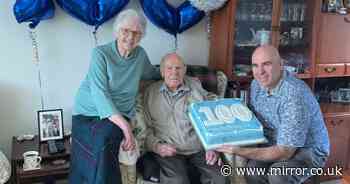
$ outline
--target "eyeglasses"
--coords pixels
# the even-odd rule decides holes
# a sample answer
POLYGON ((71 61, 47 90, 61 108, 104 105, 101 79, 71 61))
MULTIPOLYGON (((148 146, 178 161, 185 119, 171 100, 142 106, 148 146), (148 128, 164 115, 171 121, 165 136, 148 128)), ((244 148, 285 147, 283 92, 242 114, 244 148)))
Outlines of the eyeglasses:
POLYGON ((125 28, 121 28, 120 31, 123 36, 128 36, 130 35, 134 37, 139 37, 143 34, 139 31, 136 31, 125 28))

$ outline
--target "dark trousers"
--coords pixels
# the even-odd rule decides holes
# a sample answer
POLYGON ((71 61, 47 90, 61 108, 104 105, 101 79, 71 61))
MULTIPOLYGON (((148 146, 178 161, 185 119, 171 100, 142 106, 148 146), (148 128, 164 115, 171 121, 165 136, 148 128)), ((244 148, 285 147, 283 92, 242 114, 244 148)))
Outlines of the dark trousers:
POLYGON ((229 182, 228 178, 223 176, 220 171, 220 167, 217 165, 210 165, 206 164, 205 155, 205 151, 197 153, 190 155, 178 155, 170 157, 161 157, 155 154, 156 159, 160 165, 161 169, 160 174, 160 183, 165 184, 190 184, 190 181, 188 173, 188 165, 186 164, 191 164, 192 168, 196 169, 200 176, 200 180, 201 184, 228 184, 229 182))
POLYGON ((310 177, 311 177, 310 172, 310 168, 318 168, 323 166, 325 162, 326 158, 324 157, 316 158, 310 149, 299 148, 291 159, 284 161, 269 162, 253 160, 248 160, 246 168, 256 169, 254 170, 257 171, 257 168, 265 170, 265 175, 259 175, 255 173, 255 175, 248 175, 246 172, 245 175, 248 184, 299 184, 303 182, 310 177), (305 170, 302 173, 301 170, 305 170), (271 172, 268 174, 266 173, 271 172))
POLYGON ((118 156, 120 144, 123 138, 123 134, 120 128, 109 120, 107 119, 100 120, 96 117, 92 117, 77 115, 72 117, 72 141, 70 169, 69 184, 122 184, 118 156))

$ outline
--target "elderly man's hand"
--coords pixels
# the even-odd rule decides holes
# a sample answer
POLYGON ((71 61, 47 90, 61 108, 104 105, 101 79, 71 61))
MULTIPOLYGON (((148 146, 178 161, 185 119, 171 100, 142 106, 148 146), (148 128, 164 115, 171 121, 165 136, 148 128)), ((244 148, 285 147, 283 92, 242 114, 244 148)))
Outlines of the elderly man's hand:
POLYGON ((221 159, 219 158, 219 154, 216 152, 212 150, 208 150, 210 151, 207 151, 205 157, 206 155, 206 163, 209 165, 214 165, 217 161, 219 166, 220 164, 221 166, 221 159))
POLYGON ((216 147, 216 151, 224 153, 232 154, 236 154, 237 152, 240 148, 237 146, 228 145, 225 145, 221 146, 217 148, 216 147))
POLYGON ((168 144, 162 144, 160 143, 156 145, 156 149, 155 152, 162 157, 172 156, 176 155, 176 150, 175 146, 168 144))

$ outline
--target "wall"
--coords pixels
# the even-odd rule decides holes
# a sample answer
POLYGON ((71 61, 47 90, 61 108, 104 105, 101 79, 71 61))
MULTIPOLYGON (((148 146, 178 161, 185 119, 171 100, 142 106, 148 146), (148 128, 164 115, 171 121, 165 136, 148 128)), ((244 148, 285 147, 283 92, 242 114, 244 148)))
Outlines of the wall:
MULTIPOLYGON (((18 24, 15 19, 12 10, 15 0, 0 0, 0 7, 0 117, 0 150, 4 151, 8 156, 11 151, 10 142, 12 135, 29 134, 37 133, 37 110, 41 109, 40 100, 40 94, 38 78, 38 67, 32 62, 32 48, 26 24, 18 24)), ((56 7, 55 15, 53 19, 42 21, 36 29, 39 46, 40 66, 43 84, 43 95, 46 109, 57 108, 63 108, 64 112, 64 123, 65 129, 70 129, 71 125, 71 114, 73 98, 81 80, 85 75, 89 62, 90 51, 94 45, 92 34, 91 35, 92 28, 68 15, 57 6, 56 7)), ((208 55, 208 41, 206 31, 206 19, 203 19, 200 23, 178 36, 178 52, 184 57, 188 64, 207 65, 208 55)), ((148 53, 153 64, 159 64, 161 56, 173 50, 174 46, 174 38, 164 31, 156 27, 149 22, 146 37, 142 40, 141 44, 148 53)), ((110 20, 101 27, 98 32, 99 43, 105 43, 112 40, 112 21, 110 20)), ((131 0, 126 8, 134 8, 142 12, 138 0, 131 0)), ((180 4, 184 0, 172 0, 173 5, 180 4)))

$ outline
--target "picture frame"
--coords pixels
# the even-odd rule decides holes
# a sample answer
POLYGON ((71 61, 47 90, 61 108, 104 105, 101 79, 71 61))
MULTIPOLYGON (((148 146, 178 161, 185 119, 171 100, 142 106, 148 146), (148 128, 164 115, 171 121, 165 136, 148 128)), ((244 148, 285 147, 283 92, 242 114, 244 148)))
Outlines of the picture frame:
POLYGON ((340 10, 339 9, 344 7, 343 2, 343 0, 327 0, 327 8, 328 12, 334 12, 334 13, 338 11, 336 10, 340 10))
POLYGON ((344 7, 348 9, 350 9, 350 0, 344 0, 343 3, 344 7))
POLYGON ((346 103, 350 103, 350 88, 339 88, 336 92, 331 95, 331 101, 333 102, 346 103))
POLYGON ((51 140, 59 140, 64 138, 63 117, 63 110, 61 109, 52 109, 48 110, 41 110, 37 111, 38 120, 38 124, 39 138, 40 142, 43 142, 51 140))
POLYGON ((350 88, 339 88, 338 90, 339 96, 339 100, 340 102, 344 102, 349 103, 350 101, 350 88))

